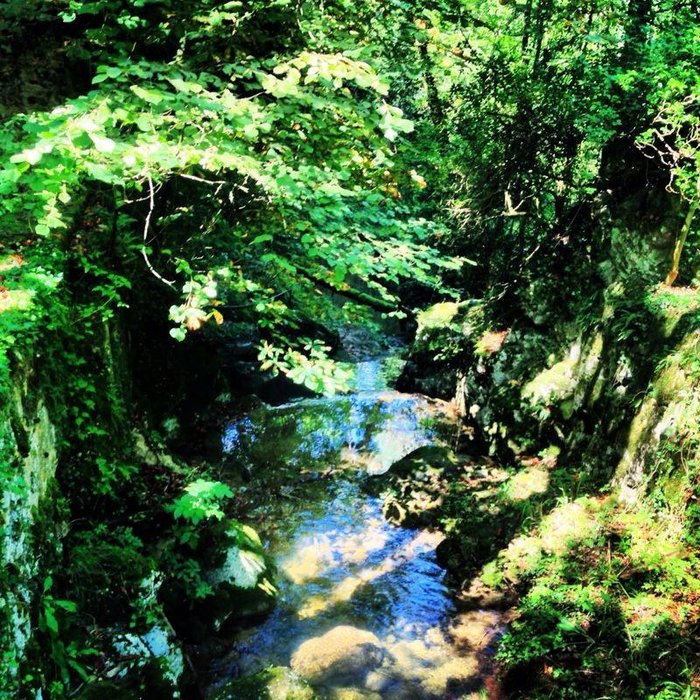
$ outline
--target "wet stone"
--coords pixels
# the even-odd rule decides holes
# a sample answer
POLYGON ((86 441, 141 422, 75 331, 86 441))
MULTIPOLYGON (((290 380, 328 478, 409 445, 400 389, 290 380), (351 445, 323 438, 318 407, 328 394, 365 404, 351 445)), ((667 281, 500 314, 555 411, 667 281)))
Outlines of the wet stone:
POLYGON ((380 496, 384 502, 383 510, 384 516, 394 524, 406 527, 424 527, 434 525, 440 514, 449 479, 455 475, 461 467, 461 462, 449 448, 439 445, 426 445, 418 448, 396 462, 383 474, 369 478, 364 487, 370 494, 380 496))
POLYGON ((373 633, 346 625, 342 625, 335 628, 320 637, 308 640, 301 645, 291 658, 291 666, 300 675, 315 683, 322 683, 330 680, 363 678, 369 670, 380 665, 385 655, 385 651, 379 640, 373 633))

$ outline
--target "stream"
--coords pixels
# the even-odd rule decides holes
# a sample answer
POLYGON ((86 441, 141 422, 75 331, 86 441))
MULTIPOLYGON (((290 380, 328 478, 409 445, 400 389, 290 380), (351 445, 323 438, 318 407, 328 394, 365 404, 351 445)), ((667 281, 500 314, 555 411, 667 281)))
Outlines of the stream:
POLYGON ((362 489, 363 478, 385 472, 395 462, 422 445, 454 443, 460 424, 453 405, 422 396, 396 392, 387 386, 386 369, 391 360, 381 358, 355 363, 354 391, 350 395, 298 400, 276 407, 262 406, 228 424, 222 442, 229 463, 247 464, 257 482, 263 481, 255 505, 245 517, 256 526, 277 567, 278 604, 268 617, 254 627, 240 631, 229 654, 218 664, 217 675, 224 679, 253 674, 271 666, 294 667, 310 680, 319 699, 369 698, 385 700, 483 698, 490 646, 500 623, 494 611, 459 611, 435 553, 441 533, 395 527, 384 518, 380 499, 369 496, 362 489), (349 657, 336 665, 337 674, 319 669, 332 655, 349 657))

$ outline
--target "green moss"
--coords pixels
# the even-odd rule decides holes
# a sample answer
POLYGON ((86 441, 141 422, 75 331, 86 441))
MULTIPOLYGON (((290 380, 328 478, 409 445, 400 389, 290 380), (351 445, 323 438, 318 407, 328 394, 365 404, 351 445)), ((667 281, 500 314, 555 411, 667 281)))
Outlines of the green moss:
POLYGON ((577 361, 571 357, 558 362, 554 366, 539 373, 524 386, 521 397, 532 402, 555 403, 571 396, 575 390, 576 386, 575 369, 577 365, 577 361))
POLYGON ((661 403, 669 403, 678 399, 678 394, 687 385, 687 376, 683 368, 674 363, 661 370, 660 375, 653 381, 652 391, 661 403))
POLYGON ((442 302, 429 307, 418 313, 417 317, 418 327, 418 336, 426 329, 438 329, 448 327, 456 317, 460 310, 460 303, 454 302, 442 302))
POLYGON ((519 472, 510 479, 506 484, 504 488, 504 496, 508 499, 514 501, 523 501, 528 499, 537 494, 543 494, 548 491, 550 480, 550 475, 548 470, 541 468, 530 468, 519 472))
POLYGON ((284 667, 271 667, 257 674, 230 681, 213 693, 210 700, 315 700, 316 696, 310 686, 291 670, 284 667))
POLYGON ((72 583, 72 596, 84 613, 89 615, 100 625, 109 626, 131 618, 134 613, 133 602, 139 599, 141 584, 155 568, 155 561, 144 554, 144 544, 127 528, 107 528, 102 525, 91 531, 79 532, 69 540, 68 578, 72 583))
POLYGON ((625 491, 624 499, 633 501, 636 497, 636 491, 640 484, 640 475, 644 468, 645 458, 651 444, 652 437, 660 416, 659 405, 655 398, 648 396, 643 402, 640 409, 634 417, 630 425, 625 448, 621 458, 617 466, 615 476, 615 483, 622 484, 625 491))
POLYGON ((651 311, 661 320, 663 335, 668 338, 672 336, 674 331, 685 317, 696 314, 700 309, 700 294, 697 289, 675 288, 664 285, 659 285, 651 290, 646 297, 646 302, 651 311))

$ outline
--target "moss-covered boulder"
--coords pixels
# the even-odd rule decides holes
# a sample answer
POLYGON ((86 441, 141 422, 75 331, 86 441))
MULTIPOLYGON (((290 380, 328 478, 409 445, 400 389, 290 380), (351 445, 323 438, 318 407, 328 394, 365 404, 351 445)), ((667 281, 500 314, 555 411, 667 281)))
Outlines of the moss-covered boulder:
POLYGON ((448 400, 453 398, 465 358, 470 352, 471 340, 483 309, 481 301, 472 299, 459 302, 442 302, 426 308, 418 314, 415 338, 406 367, 396 386, 403 391, 413 391, 448 400))
POLYGON ((229 681, 209 694, 209 700, 317 700, 312 688, 296 673, 287 667, 271 667, 253 675, 246 676, 229 681))
POLYGON ((217 637, 233 624, 263 616, 270 612, 276 603, 277 590, 274 584, 274 567, 257 533, 253 528, 232 519, 227 519, 210 525, 197 535, 195 548, 179 547, 172 556, 173 569, 164 587, 163 597, 168 615, 179 634, 192 643, 215 643, 217 637))
POLYGON ((224 532, 213 539, 211 547, 203 560, 203 579, 211 590, 201 603, 195 605, 195 615, 204 626, 214 632, 219 632, 228 623, 259 617, 269 613, 276 603, 276 589, 273 583, 274 567, 264 551, 263 545, 256 531, 249 526, 230 519, 225 525, 224 532))

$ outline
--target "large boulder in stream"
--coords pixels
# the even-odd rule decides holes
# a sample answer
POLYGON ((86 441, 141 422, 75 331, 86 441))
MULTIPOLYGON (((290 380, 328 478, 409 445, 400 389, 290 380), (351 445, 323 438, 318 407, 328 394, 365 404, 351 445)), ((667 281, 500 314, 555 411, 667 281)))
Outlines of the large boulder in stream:
POLYGON ((338 626, 319 637, 310 639, 300 645, 293 655, 291 661, 292 669, 313 683, 322 683, 342 681, 350 683, 361 680, 371 671, 380 666, 386 654, 385 650, 378 638, 370 632, 350 626, 338 626))
POLYGON ((383 510, 386 518, 395 524, 407 527, 428 527, 434 525, 439 516, 450 476, 460 469, 461 462, 448 447, 433 445, 429 445, 418 448, 395 463, 383 474, 369 478, 365 484, 365 490, 370 494, 381 497, 384 502, 383 510))

